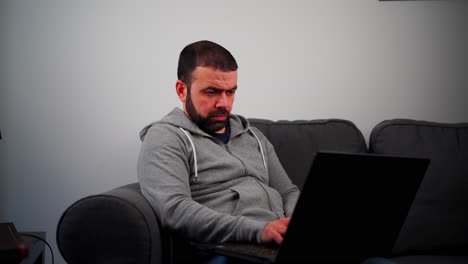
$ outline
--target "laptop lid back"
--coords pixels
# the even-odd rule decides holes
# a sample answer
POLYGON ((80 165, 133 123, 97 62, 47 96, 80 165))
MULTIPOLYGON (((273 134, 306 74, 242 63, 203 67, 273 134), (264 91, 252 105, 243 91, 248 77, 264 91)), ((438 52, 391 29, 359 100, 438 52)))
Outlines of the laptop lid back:
POLYGON ((318 152, 311 167, 310 171, 276 260, 280 263, 318 261, 326 263, 354 262, 358 263, 368 257, 377 256, 383 257, 389 256, 410 208, 429 163, 429 159, 384 156, 369 154, 358 154, 327 152, 318 152))

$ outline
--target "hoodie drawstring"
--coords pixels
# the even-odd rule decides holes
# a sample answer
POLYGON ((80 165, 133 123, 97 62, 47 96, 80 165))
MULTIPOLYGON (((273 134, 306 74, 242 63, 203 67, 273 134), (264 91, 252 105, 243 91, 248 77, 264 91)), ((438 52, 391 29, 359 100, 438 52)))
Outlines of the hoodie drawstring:
POLYGON ((251 128, 249 127, 248 129, 253 135, 257 141, 260 149, 260 151, 262 158, 265 170, 268 176, 268 170, 265 157, 263 150, 263 148, 261 142, 257 136, 251 128))
POLYGON ((180 127, 178 128, 186 135, 189 140, 192 147, 193 152, 194 164, 195 181, 197 182, 198 180, 198 172, 197 161, 197 157, 196 153, 195 146, 192 139, 187 131, 180 127))
MULTIPOLYGON (((198 179, 198 174, 197 157, 196 153, 195 146, 191 137, 188 131, 187 131, 181 127, 178 128, 185 134, 189 141, 191 145, 193 152, 194 166, 195 180, 197 183, 198 179)), ((260 140, 258 137, 250 127, 247 129, 250 131, 257 141, 259 146, 265 171, 267 174, 268 176, 268 170, 264 153, 262 145, 260 140)))

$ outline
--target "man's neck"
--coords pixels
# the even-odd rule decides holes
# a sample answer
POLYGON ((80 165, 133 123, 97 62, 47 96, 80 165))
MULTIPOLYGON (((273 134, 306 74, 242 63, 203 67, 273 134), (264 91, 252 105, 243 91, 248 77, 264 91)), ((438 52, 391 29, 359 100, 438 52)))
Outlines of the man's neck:
POLYGON ((227 144, 230 138, 230 128, 228 124, 223 130, 225 131, 221 133, 220 131, 212 133, 209 133, 209 134, 218 139, 224 142, 224 144, 227 144))
POLYGON ((216 134, 224 134, 226 131, 226 127, 224 127, 224 128, 213 133, 216 134))

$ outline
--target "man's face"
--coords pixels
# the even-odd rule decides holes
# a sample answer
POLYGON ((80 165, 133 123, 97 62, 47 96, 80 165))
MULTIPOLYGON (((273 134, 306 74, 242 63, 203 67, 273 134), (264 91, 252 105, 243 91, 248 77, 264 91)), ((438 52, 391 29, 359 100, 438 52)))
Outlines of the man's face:
POLYGON ((212 133, 223 133, 228 123, 234 100, 236 89, 237 91, 237 71, 224 72, 211 67, 197 67, 192 74, 192 80, 191 87, 187 92, 184 106, 184 110, 191 120, 195 122, 202 130, 212 133))

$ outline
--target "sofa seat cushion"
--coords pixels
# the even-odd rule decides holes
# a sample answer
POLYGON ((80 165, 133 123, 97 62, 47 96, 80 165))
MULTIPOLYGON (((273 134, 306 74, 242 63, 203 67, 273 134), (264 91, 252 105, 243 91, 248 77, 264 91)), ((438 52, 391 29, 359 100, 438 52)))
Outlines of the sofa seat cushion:
POLYGON ((338 119, 329 119, 306 121, 301 120, 291 121, 273 121, 261 119, 248 119, 251 125, 258 128, 267 137, 274 147, 277 154, 285 170, 293 182, 301 189, 304 183, 316 152, 320 150, 355 152, 367 152, 365 140, 360 130, 350 121, 338 119))
POLYGON ((394 253, 398 255, 467 255, 468 249, 468 123, 458 124, 446 124, 411 120, 398 119, 381 122, 373 129, 369 143, 370 151, 379 154, 408 156, 430 158, 431 160, 427 171, 394 249, 394 253))

